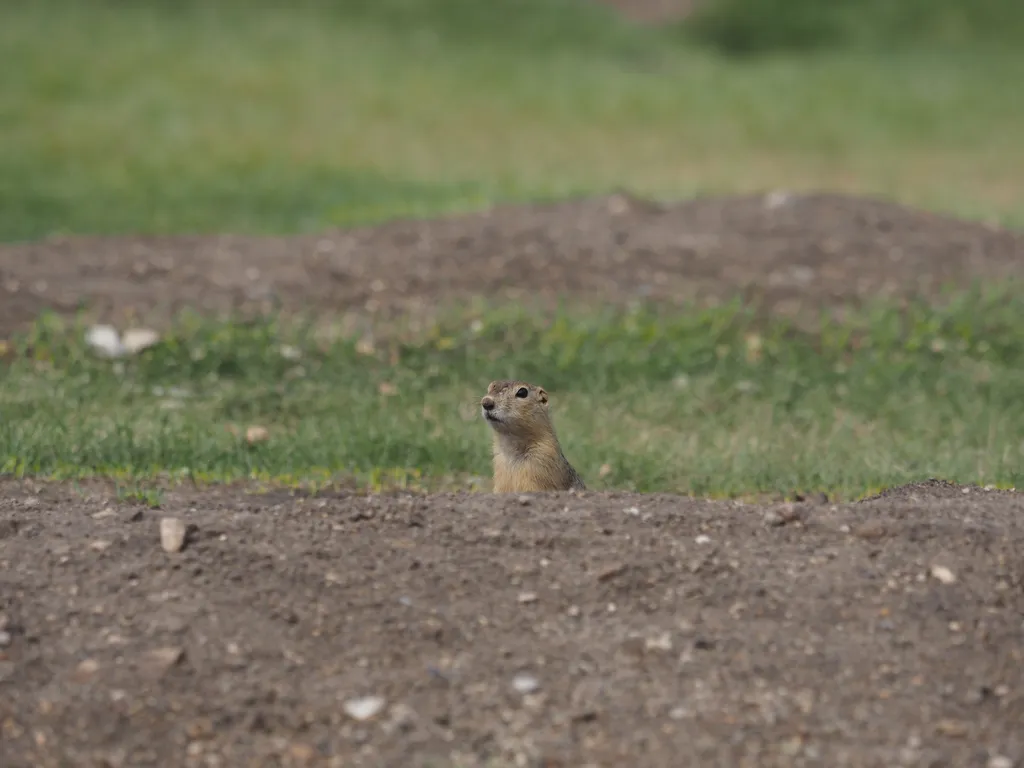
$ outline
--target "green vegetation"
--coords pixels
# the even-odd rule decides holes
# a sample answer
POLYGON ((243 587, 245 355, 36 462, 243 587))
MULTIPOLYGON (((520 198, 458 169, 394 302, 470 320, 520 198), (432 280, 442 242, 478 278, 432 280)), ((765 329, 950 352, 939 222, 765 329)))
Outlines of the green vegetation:
POLYGON ((565 450, 593 487, 733 494, 827 490, 849 496, 875 488, 930 476, 983 483, 1019 485, 1024 479, 1024 299, 972 296, 938 309, 919 306, 903 311, 878 308, 842 324, 827 322, 812 336, 780 323, 762 324, 737 306, 667 315, 651 309, 620 314, 562 312, 545 319, 522 310, 465 311, 426 331, 395 329, 374 348, 309 327, 280 323, 221 325, 186 317, 162 343, 126 361, 96 359, 76 331, 48 318, 13 347, 0 390, 0 471, 54 475, 112 474, 137 484, 166 472, 175 477, 217 480, 250 477, 317 484, 329 479, 416 486, 463 485, 474 475, 487 475, 489 434, 476 407, 489 379, 519 374, 548 386, 565 450), (249 426, 266 427, 270 439, 249 444, 244 436, 249 426))
POLYGON ((777 55, 753 61, 724 57, 669 28, 630 27, 594 3, 551 0, 304 0, 296 4, 87 0, 10 0, 0 16, 0 240, 32 238, 51 233, 211 231, 286 232, 479 207, 495 201, 551 198, 623 187, 661 197, 779 188, 821 188, 882 194, 924 207, 1023 222, 1019 190, 1024 168, 1023 56, 1017 48, 987 46, 848 48, 806 55, 777 55))
POLYGON ((727 52, 745 54, 784 50, 806 51, 835 45, 880 49, 897 45, 963 46, 994 45, 1002 47, 1019 46, 1024 37, 1024 6, 1014 0, 828 0, 705 0, 687 26, 687 31, 693 38, 711 43, 727 52))

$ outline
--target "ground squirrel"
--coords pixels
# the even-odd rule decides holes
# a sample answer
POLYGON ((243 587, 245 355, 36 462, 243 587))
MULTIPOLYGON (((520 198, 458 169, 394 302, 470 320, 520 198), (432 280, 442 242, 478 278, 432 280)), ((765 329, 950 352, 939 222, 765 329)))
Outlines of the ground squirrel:
POLYGON ((481 414, 493 430, 493 448, 494 492, 499 493, 568 490, 586 490, 582 479, 563 454, 548 410, 548 396, 543 388, 520 381, 491 381, 485 396, 481 400, 481 414))

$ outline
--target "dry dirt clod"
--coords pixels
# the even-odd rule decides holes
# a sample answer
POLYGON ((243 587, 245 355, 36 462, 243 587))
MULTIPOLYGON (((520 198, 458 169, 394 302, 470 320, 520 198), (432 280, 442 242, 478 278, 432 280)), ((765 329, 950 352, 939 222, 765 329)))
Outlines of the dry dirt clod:
POLYGON ((316 755, 316 751, 312 746, 302 743, 297 742, 290 745, 288 752, 291 758, 300 764, 306 764, 312 761, 316 755))
POLYGON ((184 649, 180 647, 162 647, 147 652, 141 657, 139 667, 146 676, 152 678, 160 678, 169 670, 181 661, 184 657, 184 649))
POLYGON ((245 437, 248 444, 254 444, 263 442, 269 439, 269 430, 265 427, 257 425, 252 425, 247 428, 245 437))
POLYGON ((875 522, 868 522, 853 529, 854 536, 868 541, 872 541, 881 539, 889 533, 886 524, 875 522))
POLYGON ((672 650, 673 645, 671 633, 667 632, 661 632, 645 638, 644 645, 645 651, 652 651, 667 652, 672 650))
POLYGON ((936 730, 939 734, 955 738, 961 738, 965 736, 969 733, 969 727, 967 723, 958 720, 948 719, 941 719, 936 726, 936 730))
POLYGON ((78 664, 73 673, 72 678, 75 682, 84 683, 90 681, 100 669, 100 664, 95 660, 90 658, 82 661, 78 664))
POLYGON ((628 566, 623 563, 618 563, 606 567, 598 571, 596 578, 600 582, 606 582, 626 572, 628 566))
POLYGON ((172 517, 163 517, 160 522, 160 536, 162 548, 169 553, 174 553, 179 552, 184 548, 187 534, 187 528, 185 523, 178 518, 172 517))

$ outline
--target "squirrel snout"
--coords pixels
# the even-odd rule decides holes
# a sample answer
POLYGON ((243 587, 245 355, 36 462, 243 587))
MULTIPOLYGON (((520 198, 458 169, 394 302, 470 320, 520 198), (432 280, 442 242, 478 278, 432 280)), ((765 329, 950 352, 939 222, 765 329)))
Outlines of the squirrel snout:
POLYGON ((486 411, 490 411, 494 409, 496 404, 494 399, 489 396, 484 396, 481 401, 481 407, 486 411))

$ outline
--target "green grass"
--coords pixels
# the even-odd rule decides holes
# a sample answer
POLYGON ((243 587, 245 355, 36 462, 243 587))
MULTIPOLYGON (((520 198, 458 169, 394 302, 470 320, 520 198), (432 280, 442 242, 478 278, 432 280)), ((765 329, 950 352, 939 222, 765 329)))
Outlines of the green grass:
POLYGON ((252 478, 289 482, 406 483, 415 487, 460 486, 489 473, 489 434, 476 406, 490 378, 523 377, 548 387, 565 451, 592 487, 722 494, 826 490, 848 497, 884 486, 935 476, 964 482, 1015 485, 1024 479, 1024 299, 1006 295, 955 298, 945 308, 874 309, 841 324, 829 321, 813 336, 777 321, 756 320, 737 306, 669 314, 651 308, 626 313, 565 311, 546 317, 523 310, 461 311, 429 330, 391 329, 372 352, 354 340, 291 323, 217 324, 185 317, 161 344, 128 361, 93 358, 76 330, 49 318, 11 348, 0 385, 0 471, 58 476, 114 474, 132 489, 165 475, 211 481, 252 478), (270 439, 249 445, 243 435, 252 424, 268 428, 270 439))
POLYGON ((984 44, 1016 48, 1024 35, 1024 7, 1014 0, 829 0, 704 0, 686 28, 690 36, 730 52, 749 55, 781 50, 804 51, 839 45, 877 50, 899 46, 926 44, 941 47, 984 44))
POLYGON ((1023 223, 1024 142, 1023 53, 979 45, 952 48, 891 46, 882 51, 856 49, 735 61, 687 42, 676 30, 632 28, 593 4, 538 0, 380 0, 305 1, 289 6, 231 1, 118 3, 101 0, 11 0, 0 14, 0 241, 33 238, 53 233, 180 232, 288 232, 481 207, 495 201, 561 197, 623 187, 662 198, 774 188, 824 188, 887 195, 912 204, 1023 223))

